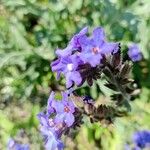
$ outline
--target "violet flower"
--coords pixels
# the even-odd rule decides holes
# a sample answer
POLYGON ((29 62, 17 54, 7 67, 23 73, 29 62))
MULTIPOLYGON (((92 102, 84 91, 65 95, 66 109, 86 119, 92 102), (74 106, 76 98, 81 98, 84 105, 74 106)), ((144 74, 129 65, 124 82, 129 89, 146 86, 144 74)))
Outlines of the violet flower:
POLYGON ((56 93, 52 92, 48 100, 46 113, 40 112, 37 116, 40 123, 40 130, 44 138, 46 150, 62 150, 64 147, 62 140, 61 142, 61 137, 64 132, 74 123, 75 119, 74 117, 75 107, 72 101, 70 99, 69 101, 68 95, 70 94, 71 90, 64 92, 62 92, 62 100, 55 100, 55 94, 56 93))
POLYGON ((71 55, 73 51, 78 51, 82 48, 81 47, 78 40, 79 38, 87 34, 88 30, 87 26, 86 28, 85 26, 79 33, 74 35, 66 48, 63 50, 58 49, 56 52, 57 56, 61 57, 64 56, 62 57, 66 56, 71 55))
POLYGON ((75 107, 72 101, 68 99, 68 94, 64 92, 62 94, 63 97, 61 101, 54 104, 56 105, 52 106, 55 108, 57 114, 55 118, 55 122, 58 123, 63 123, 63 122, 69 127, 73 124, 75 119, 74 120, 74 116, 73 114, 75 111, 75 107))
POLYGON ((138 146, 140 148, 150 148, 150 131, 143 130, 145 131, 140 131, 136 132, 133 136, 133 140, 137 147, 138 146))
POLYGON ((53 121, 53 119, 49 119, 47 115, 42 114, 44 113, 39 113, 41 114, 38 114, 38 118, 40 122, 40 126, 41 124, 40 130, 44 138, 45 144, 45 146, 44 144, 46 150, 63 150, 63 143, 60 139, 61 135, 61 128, 58 128, 63 126, 58 126, 58 124, 56 125, 53 121))
POLYGON ((142 54, 137 44, 133 44, 129 47, 128 54, 128 55, 133 62, 140 61, 142 58, 142 54))
POLYGON ((7 146, 7 150, 30 150, 30 149, 28 144, 23 144, 17 143, 14 139, 10 138, 7 146))
POLYGON ((53 132, 52 133, 50 129, 44 129, 43 127, 42 133, 43 133, 45 137, 45 142, 46 140, 45 145, 46 150, 63 150, 64 146, 62 141, 61 140, 56 138, 55 134, 53 132))
POLYGON ((102 58, 103 60, 103 55, 105 55, 118 52, 119 47, 119 43, 112 43, 106 42, 105 38, 105 34, 103 28, 99 27, 94 29, 92 37, 88 38, 86 34, 88 31, 87 27, 85 27, 77 34, 72 38, 66 49, 60 51, 60 50, 57 51, 58 59, 55 61, 51 63, 52 72, 53 71, 57 73, 57 79, 59 79, 61 73, 65 76, 66 80, 66 87, 69 88, 73 86, 73 84, 76 84, 77 86, 81 86, 85 81, 87 79, 89 85, 91 86, 93 82, 91 76, 89 80, 89 78, 90 74, 88 73, 88 76, 83 74, 83 72, 88 72, 89 68, 94 68, 98 65, 100 65, 102 58), (91 66, 89 67, 81 70, 81 67, 89 65, 91 66))
POLYGON ((90 38, 85 35, 79 38, 79 42, 81 45, 82 51, 81 49, 80 58, 84 63, 88 63, 93 67, 94 67, 99 64, 100 64, 101 58, 102 60, 102 55, 110 54, 112 53, 116 53, 119 47, 119 43, 112 43, 106 42, 105 38, 105 34, 103 28, 100 27, 93 29, 93 33, 92 38, 90 38))
POLYGON ((78 56, 74 55, 70 55, 72 56, 62 57, 58 60, 60 61, 57 60, 53 62, 52 61, 51 68, 52 66, 52 71, 58 72, 57 73, 59 77, 60 73, 64 74, 64 75, 66 78, 66 87, 69 88, 74 84, 74 83, 78 85, 80 84, 82 80, 80 74, 77 70, 77 67, 80 66, 78 65, 82 63, 78 56))
POLYGON ((142 130, 144 131, 138 131, 133 134, 132 141, 131 145, 127 144, 125 146, 125 150, 138 150, 149 149, 150 147, 150 131, 146 130, 142 130))

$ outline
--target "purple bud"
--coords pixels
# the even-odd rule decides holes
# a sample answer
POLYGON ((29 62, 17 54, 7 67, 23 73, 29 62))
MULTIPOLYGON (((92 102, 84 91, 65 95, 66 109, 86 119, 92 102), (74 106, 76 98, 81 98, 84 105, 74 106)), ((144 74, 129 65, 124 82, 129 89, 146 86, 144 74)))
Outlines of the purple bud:
POLYGON ((142 58, 142 54, 137 44, 133 44, 129 47, 128 54, 128 55, 133 62, 140 61, 142 58))

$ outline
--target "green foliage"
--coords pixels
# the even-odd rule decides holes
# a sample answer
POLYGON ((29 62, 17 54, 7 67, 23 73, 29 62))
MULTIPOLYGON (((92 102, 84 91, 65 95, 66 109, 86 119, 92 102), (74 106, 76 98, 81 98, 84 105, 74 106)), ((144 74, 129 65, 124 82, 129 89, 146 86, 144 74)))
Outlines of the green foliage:
MULTIPOLYGON (((123 44, 129 44, 132 42, 138 42, 144 56, 144 60, 133 66, 133 76, 139 87, 142 88, 142 93, 137 101, 133 102, 134 110, 130 116, 121 121, 122 118, 115 123, 116 130, 111 131, 95 124, 93 127, 84 127, 83 132, 84 133, 88 132, 89 138, 94 144, 96 149, 96 145, 101 147, 101 149, 122 149, 124 142, 134 130, 144 128, 150 128, 149 112, 150 92, 150 30, 150 0, 96 0, 92 1, 88 0, 1 0, 0 3, 0 109, 3 109, 0 112, 0 141, 2 140, 2 145, 0 144, 0 149, 4 148, 8 137, 16 134, 18 130, 22 128, 28 130, 26 131, 33 135, 29 139, 34 143, 40 139, 36 138, 37 126, 38 123, 35 116, 41 110, 43 105, 45 105, 49 94, 51 90, 59 91, 65 89, 64 84, 64 80, 57 81, 49 66, 50 62, 55 58, 54 52, 57 47, 64 48, 71 37, 74 33, 79 31, 83 26, 89 26, 91 29, 96 26, 102 26, 105 28, 109 41, 113 40, 121 42, 123 47, 123 53, 128 49, 123 44), (25 112, 30 112, 30 115, 26 118, 22 118, 18 116, 14 119, 15 113, 19 107, 20 103, 25 112), (142 121, 138 121, 141 114, 143 118, 142 121), (129 133, 124 132, 128 126, 129 133), (40 101, 40 107, 36 104, 40 101), (146 102, 147 104, 146 109, 144 109, 146 102), (130 121, 131 126, 127 125, 130 121), (14 113, 10 111, 14 109, 14 113), (124 134, 124 139, 122 136, 124 134)), ((90 95, 97 100, 102 94, 107 96, 112 92, 100 85, 105 81, 103 79, 90 88, 85 84, 83 88, 76 92, 90 95)), ((82 144, 82 140, 76 140, 79 145, 79 149, 83 149, 82 144)), ((35 146, 33 149, 40 149, 35 146)))

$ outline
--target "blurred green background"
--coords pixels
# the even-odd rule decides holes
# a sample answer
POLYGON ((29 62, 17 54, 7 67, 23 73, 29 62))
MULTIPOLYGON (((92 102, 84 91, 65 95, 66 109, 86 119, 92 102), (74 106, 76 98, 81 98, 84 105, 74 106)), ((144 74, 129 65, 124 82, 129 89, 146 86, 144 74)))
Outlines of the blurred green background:
MULTIPOLYGON (((49 96, 51 90, 58 91, 65 89, 65 83, 62 77, 60 81, 56 81, 55 76, 52 72, 49 64, 55 57, 54 52, 57 47, 64 48, 73 34, 77 32, 85 26, 89 26, 91 31, 95 26, 103 26, 107 34, 107 39, 111 41, 117 41, 122 43, 123 49, 127 49, 125 45, 135 42, 139 43, 142 52, 144 56, 144 60, 133 65, 133 71, 131 75, 137 83, 139 88, 141 88, 141 94, 135 101, 131 102, 132 108, 132 112, 127 116, 123 118, 118 118, 111 127, 98 124, 82 126, 79 133, 73 141, 69 139, 65 139, 67 150, 79 149, 77 150, 117 150, 123 150, 124 144, 130 142, 130 137, 135 130, 150 129, 150 44, 150 0, 0 0, 0 150, 6 149, 6 144, 10 136, 12 137, 21 132, 25 132, 25 137, 21 138, 30 144, 31 150, 39 150, 43 149, 42 139, 38 130, 38 121, 36 118, 36 114, 45 108, 48 96, 49 96)), ((105 81, 101 80, 90 89, 85 83, 84 87, 78 90, 80 93, 84 93, 92 96, 94 99, 105 100, 110 99, 104 95, 109 91, 101 84, 105 81)))

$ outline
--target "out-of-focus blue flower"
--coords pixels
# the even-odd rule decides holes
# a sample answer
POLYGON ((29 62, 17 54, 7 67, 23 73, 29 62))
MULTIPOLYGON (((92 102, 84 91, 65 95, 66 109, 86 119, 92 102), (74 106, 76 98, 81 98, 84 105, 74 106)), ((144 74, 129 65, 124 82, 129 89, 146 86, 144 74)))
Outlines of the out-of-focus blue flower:
MULTIPOLYGON (((142 150, 140 147, 136 146, 135 147, 134 146, 132 150, 142 150)), ((131 150, 131 149, 130 148, 130 150, 131 150)))
POLYGON ((150 148, 150 131, 149 131, 143 130, 145 131, 140 131, 136 132, 133 136, 133 140, 137 147, 142 148, 148 148, 146 147, 150 148))
POLYGON ((53 62, 52 61, 51 68, 52 66, 52 71, 57 72, 59 78, 60 73, 64 74, 64 75, 66 78, 66 87, 69 88, 73 85, 73 83, 77 84, 78 85, 81 83, 82 79, 79 72, 77 71, 77 67, 82 63, 78 56, 74 55, 70 55, 72 56, 62 57, 60 59, 53 62))
POLYGON ((10 139, 9 140, 7 147, 8 150, 29 150, 30 149, 28 144, 22 144, 18 143, 14 140, 12 138, 10 139))
POLYGON ((140 61, 142 58, 142 54, 137 44, 133 44, 129 47, 128 51, 128 55, 133 62, 140 61))
POLYGON ((125 145, 124 150, 131 150, 130 145, 126 144, 125 145))
POLYGON ((56 123, 62 123, 64 122, 69 128, 74 122, 74 116, 73 114, 75 110, 75 107, 72 101, 68 100, 68 94, 64 92, 63 91, 62 96, 63 96, 61 101, 60 101, 54 104, 56 105, 52 106, 55 108, 57 114, 55 118, 56 123))
POLYGON ((81 61, 82 59, 84 63, 88 63, 93 67, 94 67, 99 64, 100 64, 100 60, 102 59, 102 54, 109 54, 117 52, 119 48, 119 43, 112 43, 106 42, 105 38, 105 34, 103 28, 99 27, 93 30, 93 33, 92 38, 87 37, 86 35, 82 36, 79 38, 79 42, 81 45, 82 50, 81 51, 80 56, 79 54, 81 61))
POLYGON ((80 44, 78 40, 79 38, 87 34, 88 30, 87 26, 86 28, 85 26, 79 33, 73 36, 67 47, 63 50, 58 49, 56 52, 57 56, 63 57, 62 56, 64 57, 65 56, 71 55, 73 51, 79 51, 81 48, 80 44))

